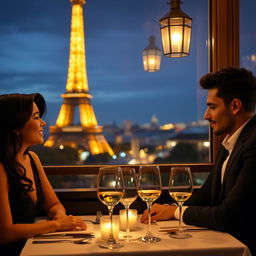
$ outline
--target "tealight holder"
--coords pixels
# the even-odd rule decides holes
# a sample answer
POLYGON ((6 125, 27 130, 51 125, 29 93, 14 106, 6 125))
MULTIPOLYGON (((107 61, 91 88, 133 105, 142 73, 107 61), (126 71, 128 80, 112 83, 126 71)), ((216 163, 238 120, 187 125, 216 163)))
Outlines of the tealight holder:
MULTIPOLYGON (((137 223, 137 210, 135 209, 129 209, 128 217, 129 219, 128 224, 129 222, 129 229, 130 231, 134 231, 136 229, 137 223)), ((126 219, 127 221, 126 211, 125 209, 121 209, 119 213, 119 220, 120 230, 125 231, 126 231, 126 219)))
MULTIPOLYGON (((107 241, 109 237, 111 229, 111 224, 109 216, 102 216, 100 220, 100 227, 101 239, 107 241)), ((114 239, 117 240, 119 239, 119 223, 118 219, 113 217, 112 223, 113 235, 114 239)))

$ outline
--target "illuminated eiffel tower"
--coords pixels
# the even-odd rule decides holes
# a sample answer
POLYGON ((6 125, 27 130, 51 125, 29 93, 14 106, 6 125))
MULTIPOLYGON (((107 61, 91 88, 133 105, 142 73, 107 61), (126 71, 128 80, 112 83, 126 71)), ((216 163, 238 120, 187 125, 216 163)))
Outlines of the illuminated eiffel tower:
POLYGON ((70 45, 70 51, 68 73, 66 88, 66 92, 60 96, 65 100, 62 105, 55 125, 49 127, 50 134, 49 139, 45 142, 45 146, 52 147, 57 147, 67 145, 73 147, 82 147, 94 155, 98 154, 107 153, 113 155, 113 151, 106 140, 103 134, 103 127, 98 125, 94 111, 90 101, 92 97, 89 91, 86 68, 85 54, 84 35, 83 12, 83 4, 85 4, 85 0, 69 0, 72 4, 71 32, 70 45), (74 125, 75 108, 79 108, 80 125, 74 125))

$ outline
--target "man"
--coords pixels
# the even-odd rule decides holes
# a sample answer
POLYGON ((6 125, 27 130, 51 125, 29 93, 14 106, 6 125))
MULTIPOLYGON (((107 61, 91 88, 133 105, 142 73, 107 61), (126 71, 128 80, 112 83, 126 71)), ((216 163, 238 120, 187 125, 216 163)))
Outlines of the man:
MULTIPOLYGON (((183 220, 186 224, 206 227, 212 229, 229 233, 247 245, 251 251, 252 255, 256 255, 256 210, 255 206, 256 188, 256 116, 254 115, 256 99, 256 79, 251 72, 243 68, 228 67, 220 70, 214 73, 210 73, 204 76, 200 80, 200 84, 202 88, 208 90, 207 107, 204 118, 208 120, 215 135, 226 135, 219 150, 216 161, 215 169, 209 175, 201 189, 194 193, 183 208, 183 220)), ((152 208, 152 220, 161 220, 174 218, 177 214, 177 206, 170 206, 154 204, 152 208)), ((147 222, 147 215, 145 211, 140 222, 147 222)))

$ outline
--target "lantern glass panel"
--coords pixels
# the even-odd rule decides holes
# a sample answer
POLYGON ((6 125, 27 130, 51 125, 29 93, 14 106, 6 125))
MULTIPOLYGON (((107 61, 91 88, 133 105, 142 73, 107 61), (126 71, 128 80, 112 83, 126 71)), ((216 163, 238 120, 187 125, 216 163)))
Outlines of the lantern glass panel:
POLYGON ((192 26, 192 20, 187 18, 183 19, 186 21, 184 21, 185 25, 190 26, 192 26))
POLYGON ((183 17, 176 17, 174 18, 170 18, 170 25, 182 25, 183 23, 183 17))
POLYGON ((188 54, 189 53, 190 41, 191 33, 191 29, 190 27, 186 27, 185 25, 184 30, 184 42, 183 51, 188 54))
POLYGON ((143 51, 143 58, 144 70, 150 72, 154 72, 159 70, 160 69, 161 55, 161 51, 157 49, 148 49, 143 51))
POLYGON ((165 19, 161 20, 160 22, 161 26, 168 26, 168 21, 169 23, 168 18, 165 19))
POLYGON ((170 44, 169 40, 168 27, 165 27, 161 29, 161 35, 163 47, 164 54, 166 54, 170 53, 170 44))
POLYGON ((175 53, 183 51, 182 50, 183 34, 183 27, 181 26, 171 26, 170 32, 171 44, 171 52, 175 53))

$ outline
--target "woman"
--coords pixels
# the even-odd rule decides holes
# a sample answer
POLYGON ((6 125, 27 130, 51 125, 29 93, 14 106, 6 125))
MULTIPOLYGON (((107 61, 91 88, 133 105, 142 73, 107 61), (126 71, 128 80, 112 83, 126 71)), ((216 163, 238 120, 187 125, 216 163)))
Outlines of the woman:
POLYGON ((18 94, 0 95, 0 252, 6 252, 6 255, 19 255, 27 239, 36 235, 54 231, 78 229, 86 229, 86 226, 80 218, 72 216, 67 216, 64 208, 58 199, 54 191, 49 182, 38 157, 35 153, 28 150, 29 146, 43 143, 43 129, 46 124, 41 118, 45 111, 45 101, 41 94, 18 94), (35 217, 49 215, 50 220, 34 223, 35 217))

